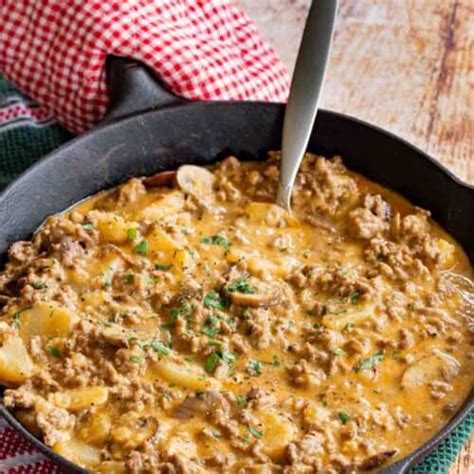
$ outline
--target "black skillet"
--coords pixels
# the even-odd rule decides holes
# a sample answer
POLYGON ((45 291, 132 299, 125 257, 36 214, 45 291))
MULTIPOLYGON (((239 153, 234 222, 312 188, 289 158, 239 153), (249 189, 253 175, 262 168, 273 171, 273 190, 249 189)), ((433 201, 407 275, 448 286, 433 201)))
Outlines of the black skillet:
MULTIPOLYGON (((173 169, 184 163, 208 164, 232 153, 242 159, 263 159, 267 150, 280 149, 284 104, 248 102, 189 102, 178 98, 165 91, 146 68, 128 60, 113 58, 109 63, 109 71, 112 108, 101 125, 57 149, 25 172, 0 195, 0 258, 5 261, 7 249, 15 241, 28 238, 47 216, 62 211, 81 199, 118 184, 133 176, 148 175, 162 170, 173 169)), ((474 187, 462 182, 428 155, 392 134, 356 119, 333 112, 321 110, 318 114, 313 135, 309 144, 309 151, 329 156, 340 154, 349 168, 400 193, 415 204, 432 211, 433 216, 464 248, 474 263, 474 187)), ((380 471, 385 474, 404 473, 427 455, 465 418, 474 406, 474 391, 445 427, 434 437, 406 457, 380 471)), ((54 453, 24 428, 1 403, 0 410, 8 422, 51 459, 71 473, 87 472, 54 453)))

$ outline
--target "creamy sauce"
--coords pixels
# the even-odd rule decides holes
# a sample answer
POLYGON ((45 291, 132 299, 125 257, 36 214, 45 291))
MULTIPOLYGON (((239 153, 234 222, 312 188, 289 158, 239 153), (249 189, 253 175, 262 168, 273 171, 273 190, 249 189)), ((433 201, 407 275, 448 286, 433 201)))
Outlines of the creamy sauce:
POLYGON ((297 181, 291 217, 273 204, 276 187, 278 157, 274 155, 265 163, 240 163, 232 157, 205 172, 191 167, 179 172, 142 181, 134 179, 118 188, 85 201, 61 216, 50 218, 30 243, 15 244, 1 281, 4 298, 0 331, 0 382, 8 387, 4 402, 14 410, 19 419, 56 451, 74 462, 97 472, 160 472, 173 468, 178 472, 282 472, 338 472, 373 470, 392 462, 420 446, 445 425, 472 389, 474 288, 472 268, 461 247, 429 217, 400 196, 345 169, 338 159, 328 160, 307 155, 297 181))

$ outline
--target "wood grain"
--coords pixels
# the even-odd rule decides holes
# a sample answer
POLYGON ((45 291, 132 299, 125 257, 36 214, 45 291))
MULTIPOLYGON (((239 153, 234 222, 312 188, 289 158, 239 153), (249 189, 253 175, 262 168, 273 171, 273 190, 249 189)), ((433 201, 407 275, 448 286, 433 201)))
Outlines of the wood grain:
MULTIPOLYGON (((440 161, 462 179, 474 184, 474 0, 340 0, 339 14, 323 100, 323 107, 353 115, 388 129, 413 143, 440 161)), ((281 55, 291 73, 293 68, 310 0, 236 0, 255 22, 281 55)), ((474 436, 450 469, 449 474, 474 474, 474 436)))

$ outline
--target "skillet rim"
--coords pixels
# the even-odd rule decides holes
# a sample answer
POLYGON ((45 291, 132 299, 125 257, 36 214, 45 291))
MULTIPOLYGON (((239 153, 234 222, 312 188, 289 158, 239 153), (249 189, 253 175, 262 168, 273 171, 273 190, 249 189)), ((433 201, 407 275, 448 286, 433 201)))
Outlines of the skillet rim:
MULTIPOLYGON (((59 155, 82 140, 109 128, 112 128, 118 124, 122 126, 140 116, 159 113, 166 110, 183 108, 208 107, 214 105, 232 107, 239 107, 243 105, 266 108, 281 108, 284 104, 272 102, 246 101, 247 102, 230 101, 200 102, 196 101, 173 104, 154 110, 128 114, 115 120, 103 124, 63 144, 39 160, 24 171, 14 180, 0 192, 0 203, 16 187, 21 185, 23 180, 50 161, 57 159, 59 155)), ((436 433, 428 440, 406 456, 377 472, 381 474, 400 474, 415 466, 436 448, 469 414, 474 407, 474 388, 453 417, 436 433)), ((324 109, 320 109, 319 113, 324 116, 333 117, 362 126, 401 144, 429 162, 457 186, 466 189, 474 198, 474 186, 458 177, 444 165, 407 140, 398 136, 394 133, 350 115, 324 109)), ((0 414, 4 416, 9 425, 20 432, 31 443, 50 459, 59 464, 69 472, 80 474, 85 474, 90 472, 59 455, 28 431, 3 404, 3 388, 0 392, 0 414)))

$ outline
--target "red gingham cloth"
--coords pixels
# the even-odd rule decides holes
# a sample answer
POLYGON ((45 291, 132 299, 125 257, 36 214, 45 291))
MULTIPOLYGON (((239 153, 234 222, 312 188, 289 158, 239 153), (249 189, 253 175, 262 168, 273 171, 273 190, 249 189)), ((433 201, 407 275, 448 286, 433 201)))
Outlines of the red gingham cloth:
POLYGON ((230 0, 0 0, 0 71, 22 90, 52 111, 60 123, 73 132, 80 133, 97 123, 104 114, 108 105, 104 67, 106 56, 110 54, 138 59, 154 69, 172 92, 185 98, 206 100, 219 99, 285 101, 288 91, 288 81, 285 69, 272 48, 262 39, 255 26, 230 0))
MULTIPOLYGON (((0 72, 25 92, 51 111, 62 125, 76 133, 84 131, 99 121, 106 111, 108 100, 106 92, 104 64, 108 54, 138 59, 154 69, 172 92, 185 98, 206 100, 219 99, 285 101, 288 93, 288 81, 285 69, 272 48, 263 40, 253 23, 229 0, 0 0, 0 72)), ((60 469, 48 460, 0 419, 0 473, 59 473, 60 469)))

